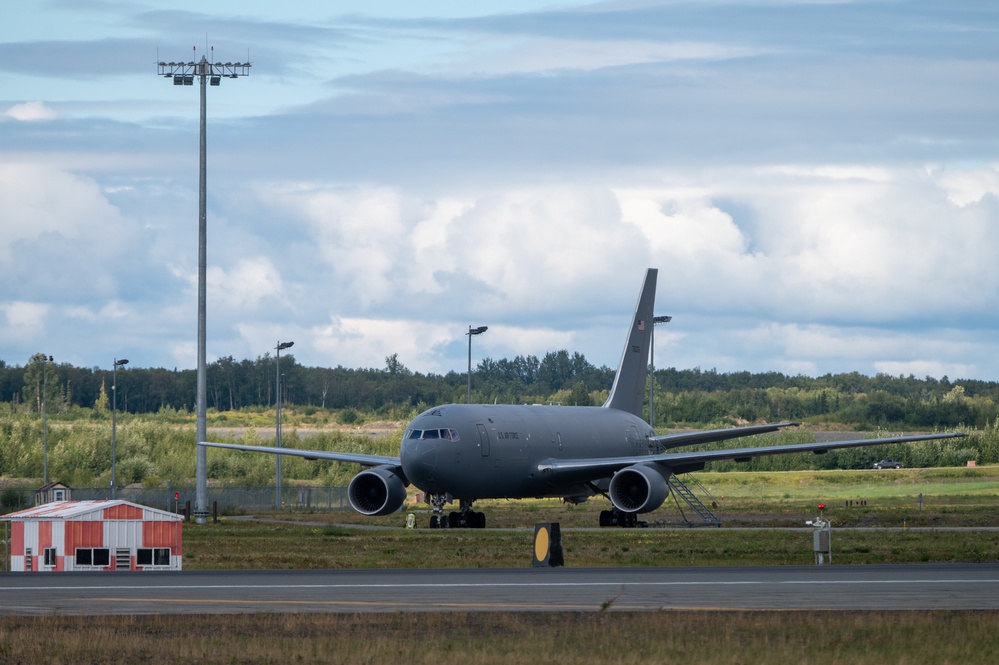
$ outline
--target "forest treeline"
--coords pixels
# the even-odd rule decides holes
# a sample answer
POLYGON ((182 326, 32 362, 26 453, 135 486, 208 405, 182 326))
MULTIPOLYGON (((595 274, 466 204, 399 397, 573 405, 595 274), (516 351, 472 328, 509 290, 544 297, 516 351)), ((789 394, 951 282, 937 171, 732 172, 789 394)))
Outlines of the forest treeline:
MULTIPOLYGON (((743 422, 801 420, 812 424, 831 423, 862 429, 885 427, 923 429, 991 426, 999 416, 999 382, 891 375, 829 374, 819 377, 791 376, 776 372, 759 373, 667 368, 655 370, 655 427, 723 425, 743 422)), ((405 419, 429 405, 466 401, 466 373, 424 374, 407 369, 395 355, 387 357, 384 368, 304 367, 290 353, 280 358, 282 404, 315 409, 368 413, 390 419, 405 419)), ((481 360, 473 371, 473 401, 484 403, 515 403, 600 404, 607 396, 615 370, 590 364, 583 355, 562 350, 537 356, 481 360)), ((0 360, 0 413, 40 413, 43 402, 50 417, 90 410, 95 418, 106 416, 112 396, 112 369, 83 368, 52 361, 38 353, 21 366, 0 360)), ((190 413, 195 409, 196 371, 125 366, 117 370, 116 410, 130 414, 190 413)), ((219 413, 274 407, 275 358, 267 353, 253 360, 225 357, 210 363, 207 374, 207 409, 219 413)))
MULTIPOLYGON (((868 468, 882 456, 903 460, 906 466, 963 466, 968 462, 999 464, 999 383, 881 375, 870 377, 855 373, 811 377, 667 368, 655 371, 655 419, 657 428, 720 427, 749 422, 799 420, 807 425, 754 439, 756 445, 813 441, 812 428, 895 431, 966 430, 967 438, 830 451, 827 455, 798 454, 759 457, 746 464, 724 461, 710 464, 709 470, 783 470, 817 468, 868 468)), ((0 478, 40 479, 44 473, 76 487, 108 487, 111 475, 113 371, 53 363, 39 354, 22 367, 0 363, 0 478)), ((378 419, 404 423, 430 405, 466 401, 466 374, 424 374, 408 370, 392 355, 381 369, 311 368, 300 366, 291 355, 281 357, 284 446, 373 454, 396 455, 402 431, 381 438, 350 428, 329 427, 332 423, 351 424, 378 419)), ((154 487, 193 483, 195 371, 125 367, 117 370, 117 483, 154 487)), ((615 374, 610 368, 593 366, 581 354, 558 351, 544 355, 480 361, 473 376, 473 400, 482 403, 602 404, 615 374)), ((214 441, 263 444, 275 420, 274 398, 275 358, 264 356, 252 361, 224 358, 208 366, 207 414, 214 441)), ((215 450, 208 457, 208 478, 247 486, 273 483, 274 461, 270 456, 215 450)), ((351 465, 286 457, 282 470, 289 480, 343 486, 357 470, 351 465)), ((740 440, 715 445, 746 445, 740 440)))

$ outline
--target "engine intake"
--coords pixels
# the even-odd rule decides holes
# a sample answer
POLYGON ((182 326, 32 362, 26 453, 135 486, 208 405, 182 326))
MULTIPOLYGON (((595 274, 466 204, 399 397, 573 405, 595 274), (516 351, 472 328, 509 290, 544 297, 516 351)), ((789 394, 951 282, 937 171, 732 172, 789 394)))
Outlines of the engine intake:
POLYGON ((669 487, 665 477, 653 467, 646 465, 639 464, 619 470, 612 478, 609 485, 608 492, 611 501, 616 508, 626 513, 644 513, 652 511, 660 507, 669 494, 669 487))
POLYGON ((370 516, 378 516, 387 515, 397 511, 401 508, 406 498, 406 484, 396 473, 395 467, 386 465, 364 470, 354 476, 348 486, 348 500, 353 509, 359 513, 370 516))

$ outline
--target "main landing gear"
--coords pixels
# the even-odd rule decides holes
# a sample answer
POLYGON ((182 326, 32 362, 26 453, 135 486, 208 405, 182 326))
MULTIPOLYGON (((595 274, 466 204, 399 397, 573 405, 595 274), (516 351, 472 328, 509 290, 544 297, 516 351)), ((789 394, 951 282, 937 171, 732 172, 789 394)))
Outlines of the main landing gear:
POLYGON ((615 508, 614 509, 601 511, 599 518, 599 525, 602 527, 615 527, 634 528, 648 525, 644 522, 639 522, 637 513, 628 513, 615 508))
POLYGON ((459 511, 449 513, 445 518, 442 507, 449 501, 449 496, 442 494, 430 495, 430 501, 432 508, 432 514, 429 525, 430 529, 443 528, 485 528, 485 513, 472 511, 472 500, 459 500, 459 511))

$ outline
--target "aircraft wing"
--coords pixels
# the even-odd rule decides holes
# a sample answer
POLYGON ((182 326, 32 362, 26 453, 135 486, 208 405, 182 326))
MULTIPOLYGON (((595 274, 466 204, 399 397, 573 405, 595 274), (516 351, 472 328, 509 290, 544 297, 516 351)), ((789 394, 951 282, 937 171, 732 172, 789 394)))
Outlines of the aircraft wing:
POLYGON ((806 452, 823 453, 830 450, 898 443, 955 438, 967 436, 963 433, 947 433, 943 434, 919 435, 855 440, 738 448, 705 451, 586 459, 549 459, 539 463, 538 469, 554 482, 580 482, 608 477, 619 470, 635 464, 660 464, 676 473, 698 470, 707 462, 730 459, 743 462, 760 456, 806 452))
POLYGON ((717 441, 777 431, 781 428, 800 425, 800 422, 785 422, 775 424, 685 432, 660 436, 650 437, 650 441, 661 449, 669 449, 684 446, 717 441))
POLYGON ((268 453, 272 454, 297 456, 312 460, 320 459, 355 463, 365 466, 377 466, 386 465, 401 466, 401 459, 396 457, 311 450, 277 447, 229 444, 206 442, 198 442, 200 446, 212 447, 244 451, 268 453))

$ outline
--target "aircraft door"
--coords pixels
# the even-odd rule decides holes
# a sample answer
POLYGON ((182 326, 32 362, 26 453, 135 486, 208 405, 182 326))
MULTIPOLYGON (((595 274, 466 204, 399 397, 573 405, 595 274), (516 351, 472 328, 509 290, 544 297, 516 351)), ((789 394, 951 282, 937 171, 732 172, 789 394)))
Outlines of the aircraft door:
POLYGON ((641 438, 637 428, 634 424, 630 426, 631 431, 628 437, 629 442, 634 449, 636 453, 641 453, 641 438))
POLYGON ((488 432, 483 424, 477 424, 476 426, 478 431, 480 446, 480 452, 483 457, 489 456, 490 452, 490 445, 488 432))

